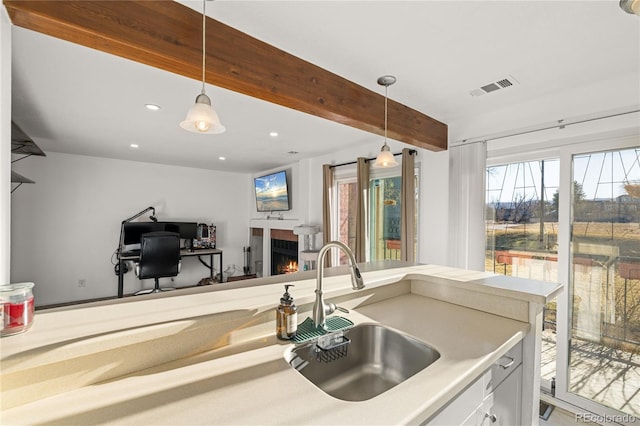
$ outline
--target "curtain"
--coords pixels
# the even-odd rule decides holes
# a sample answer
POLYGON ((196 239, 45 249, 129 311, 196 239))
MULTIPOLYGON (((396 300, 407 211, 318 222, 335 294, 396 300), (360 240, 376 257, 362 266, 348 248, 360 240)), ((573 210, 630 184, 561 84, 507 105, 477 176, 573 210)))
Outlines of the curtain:
POLYGON ((480 271, 484 271, 485 243, 485 188, 486 166, 486 141, 449 147, 449 238, 448 249, 449 266, 480 271))
MULTIPOLYGON (((331 222, 333 180, 333 170, 330 164, 324 164, 323 168, 323 243, 325 244, 331 241, 331 229, 332 231, 331 222)), ((331 260, 331 256, 325 256, 325 266, 330 267, 332 263, 331 260)), ((322 267, 322 265, 318 265, 317 267, 322 267)))
POLYGON ((402 151, 402 164, 401 177, 402 181, 401 204, 401 260, 411 262, 415 262, 415 243, 414 239, 415 233, 415 200, 416 196, 415 191, 415 159, 414 155, 415 151, 405 147, 402 151))
POLYGON ((358 194, 356 203, 356 235, 354 255, 357 262, 366 262, 367 250, 368 206, 369 172, 369 165, 364 157, 357 158, 357 188, 358 194))

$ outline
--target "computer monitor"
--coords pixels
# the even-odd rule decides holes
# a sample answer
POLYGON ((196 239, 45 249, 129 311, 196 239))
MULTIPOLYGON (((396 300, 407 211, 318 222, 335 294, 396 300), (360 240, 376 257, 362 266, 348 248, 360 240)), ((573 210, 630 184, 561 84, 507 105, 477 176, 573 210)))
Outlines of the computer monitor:
POLYGON ((197 238, 197 222, 161 222, 165 224, 165 231, 171 232, 175 232, 179 233, 181 241, 181 247, 186 248, 193 248, 193 240, 197 238))
POLYGON ((165 230, 165 223, 155 222, 129 222, 123 224, 123 244, 126 245, 139 244, 141 240, 141 235, 145 233, 165 230))
POLYGON ((180 239, 191 240, 197 238, 197 222, 129 222, 123 224, 123 231, 124 235, 123 240, 123 245, 139 244, 141 239, 141 235, 145 233, 159 231, 175 232, 180 234, 180 239))
POLYGON ((197 238, 197 222, 176 222, 179 226, 180 238, 190 240, 197 238))

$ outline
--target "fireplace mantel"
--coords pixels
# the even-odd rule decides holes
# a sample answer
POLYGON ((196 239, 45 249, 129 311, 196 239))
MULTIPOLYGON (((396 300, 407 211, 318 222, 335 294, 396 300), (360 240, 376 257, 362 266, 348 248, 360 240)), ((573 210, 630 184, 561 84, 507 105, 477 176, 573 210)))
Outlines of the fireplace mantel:
POLYGON ((258 219, 250 219, 250 227, 253 228, 274 229, 293 230, 293 228, 302 224, 302 221, 298 219, 269 219, 262 218, 258 219))

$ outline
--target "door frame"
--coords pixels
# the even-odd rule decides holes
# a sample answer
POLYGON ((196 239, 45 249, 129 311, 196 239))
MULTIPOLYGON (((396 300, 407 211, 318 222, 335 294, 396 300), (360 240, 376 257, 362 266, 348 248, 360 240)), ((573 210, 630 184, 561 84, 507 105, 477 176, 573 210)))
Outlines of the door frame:
MULTIPOLYGON (((559 228, 558 243, 558 271, 559 277, 564 285, 564 290, 557 296, 557 334, 556 357, 556 377, 555 398, 586 411, 611 418, 625 415, 621 411, 608 407, 589 399, 570 392, 568 388, 569 384, 569 352, 571 332, 569 311, 571 276, 570 260, 571 226, 566 226, 571 223, 571 197, 559 197, 559 222, 568 224, 559 228)), ((573 178, 573 157, 576 155, 634 148, 639 146, 640 135, 636 134, 628 136, 600 139, 572 145, 563 146, 560 150, 560 193, 571 194, 573 178)), ((630 425, 633 423, 616 422, 620 424, 630 425)), ((604 420, 603 424, 613 424, 604 420)))

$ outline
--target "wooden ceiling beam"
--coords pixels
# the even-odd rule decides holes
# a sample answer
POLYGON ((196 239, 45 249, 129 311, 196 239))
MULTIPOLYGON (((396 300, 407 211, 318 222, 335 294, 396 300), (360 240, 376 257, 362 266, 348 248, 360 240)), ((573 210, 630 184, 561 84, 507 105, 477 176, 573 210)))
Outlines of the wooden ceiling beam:
MULTIPOLYGON (((201 79, 202 14, 174 1, 147 1, 61 0, 55 1, 17 0, 3 0, 14 25, 109 53, 197 80, 201 79)), ((207 48, 207 83, 380 135, 384 134, 384 96, 283 51, 211 18, 207 18, 206 44, 207 48)), ((447 150, 447 125, 389 98, 388 105, 388 136, 393 139, 434 151, 447 150)))

